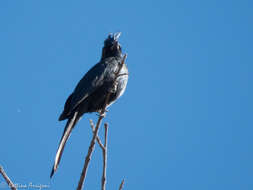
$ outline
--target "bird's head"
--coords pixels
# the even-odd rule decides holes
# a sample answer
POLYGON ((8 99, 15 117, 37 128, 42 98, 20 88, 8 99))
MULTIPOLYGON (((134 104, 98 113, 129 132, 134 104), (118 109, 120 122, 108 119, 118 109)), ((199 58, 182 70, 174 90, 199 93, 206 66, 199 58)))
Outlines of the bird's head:
POLYGON ((118 41, 119 38, 121 34, 120 32, 116 33, 113 33, 115 34, 110 33, 107 38, 106 40, 105 38, 104 45, 102 55, 102 59, 109 57, 116 56, 121 56, 122 52, 121 47, 118 41))

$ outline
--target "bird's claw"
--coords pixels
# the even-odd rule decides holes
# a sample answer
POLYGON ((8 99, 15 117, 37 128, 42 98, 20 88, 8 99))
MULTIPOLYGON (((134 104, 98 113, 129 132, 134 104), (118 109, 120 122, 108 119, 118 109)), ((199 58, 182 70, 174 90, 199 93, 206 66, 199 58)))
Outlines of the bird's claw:
POLYGON ((95 115, 100 116, 105 117, 105 116, 108 111, 105 107, 103 114, 102 111, 102 109, 98 111, 99 112, 95 115))
POLYGON ((104 113, 100 113, 99 116, 101 117, 105 117, 106 116, 106 112, 102 112, 104 113))

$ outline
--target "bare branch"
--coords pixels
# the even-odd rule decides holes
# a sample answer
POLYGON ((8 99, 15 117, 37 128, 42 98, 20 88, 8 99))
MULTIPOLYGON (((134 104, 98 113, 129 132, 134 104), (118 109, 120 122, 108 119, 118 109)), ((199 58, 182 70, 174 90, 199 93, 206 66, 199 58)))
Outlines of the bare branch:
POLYGON ((96 139, 100 125, 101 122, 104 117, 104 115, 103 110, 100 115, 93 134, 92 140, 91 140, 87 155, 86 156, 84 165, 80 178, 78 185, 77 190, 81 190, 83 187, 83 183, 85 179, 87 172, 88 167, 92 154, 94 150, 95 144, 96 139))
POLYGON ((105 136, 104 143, 104 147, 107 147, 107 138, 108 134, 107 136, 108 132, 108 123, 106 123, 104 124, 105 132, 105 136))
MULTIPOLYGON (((98 135, 96 138, 96 139, 98 143, 102 150, 104 149, 104 146, 101 141, 98 135)), ((90 124, 93 132, 93 134, 95 129, 93 121, 90 119, 90 124)))
MULTIPOLYGON (((92 139, 90 143, 90 144, 87 155, 86 156, 85 161, 81 175, 79 181, 78 185, 77 190, 81 190, 83 188, 83 184, 86 176, 88 167, 92 154, 94 150, 95 145, 95 141, 96 141, 100 125, 103 118, 105 117, 106 109, 107 106, 111 95, 111 92, 109 91, 106 97, 105 103, 102 109, 99 114, 100 114, 94 131, 92 139)), ((113 86, 115 86, 116 80, 125 62, 127 55, 125 54, 117 72, 116 71, 115 77, 113 82, 113 86)))
POLYGON ((106 189, 106 176, 107 160, 107 139, 108 129, 108 125, 106 122, 104 125, 105 131, 104 144, 104 148, 102 148, 103 158, 103 173, 102 178, 101 182, 102 180, 102 185, 101 189, 104 190, 106 189))
POLYGON ((108 123, 105 123, 104 127, 105 125, 105 141, 104 146, 107 147, 107 141, 108 127, 108 123))
POLYGON ((0 166, 0 172, 8 185, 12 190, 17 190, 14 184, 13 183, 7 175, 4 170, 2 166, 0 166))
POLYGON ((120 185, 119 190, 122 190, 123 188, 123 187, 125 180, 123 179, 120 185))

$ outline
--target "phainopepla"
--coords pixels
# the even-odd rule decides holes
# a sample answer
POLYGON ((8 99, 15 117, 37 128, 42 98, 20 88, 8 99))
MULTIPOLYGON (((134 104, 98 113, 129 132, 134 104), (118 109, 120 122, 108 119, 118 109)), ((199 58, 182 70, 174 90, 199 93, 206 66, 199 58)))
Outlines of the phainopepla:
POLYGON ((115 74, 118 70, 123 58, 121 47, 118 40, 120 33, 116 33, 114 34, 109 34, 108 38, 104 42, 104 46, 102 50, 102 56, 100 61, 87 72, 84 76, 79 82, 73 92, 68 98, 65 103, 64 109, 62 113, 59 118, 59 122, 60 121, 67 119, 67 121, 59 146, 57 151, 53 168, 50 177, 52 177, 58 166, 62 155, 65 144, 69 137, 72 130, 81 117, 85 113, 96 112, 100 112, 105 103, 105 100, 109 90, 111 94, 108 103, 109 106, 120 97, 124 92, 127 84, 128 78, 128 69, 124 64, 116 80, 116 84, 117 85, 113 84, 115 78, 115 74))

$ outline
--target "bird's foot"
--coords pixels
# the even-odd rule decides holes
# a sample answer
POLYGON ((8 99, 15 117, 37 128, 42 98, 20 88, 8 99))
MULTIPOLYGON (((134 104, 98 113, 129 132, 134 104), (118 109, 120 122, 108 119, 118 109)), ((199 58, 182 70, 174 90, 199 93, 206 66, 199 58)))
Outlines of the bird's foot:
POLYGON ((100 116, 105 117, 105 116, 108 111, 106 108, 105 109, 104 113, 102 113, 102 110, 100 110, 98 111, 97 116, 100 116))
POLYGON ((102 113, 101 111, 99 114, 100 117, 105 117, 106 115, 106 111, 102 113))

